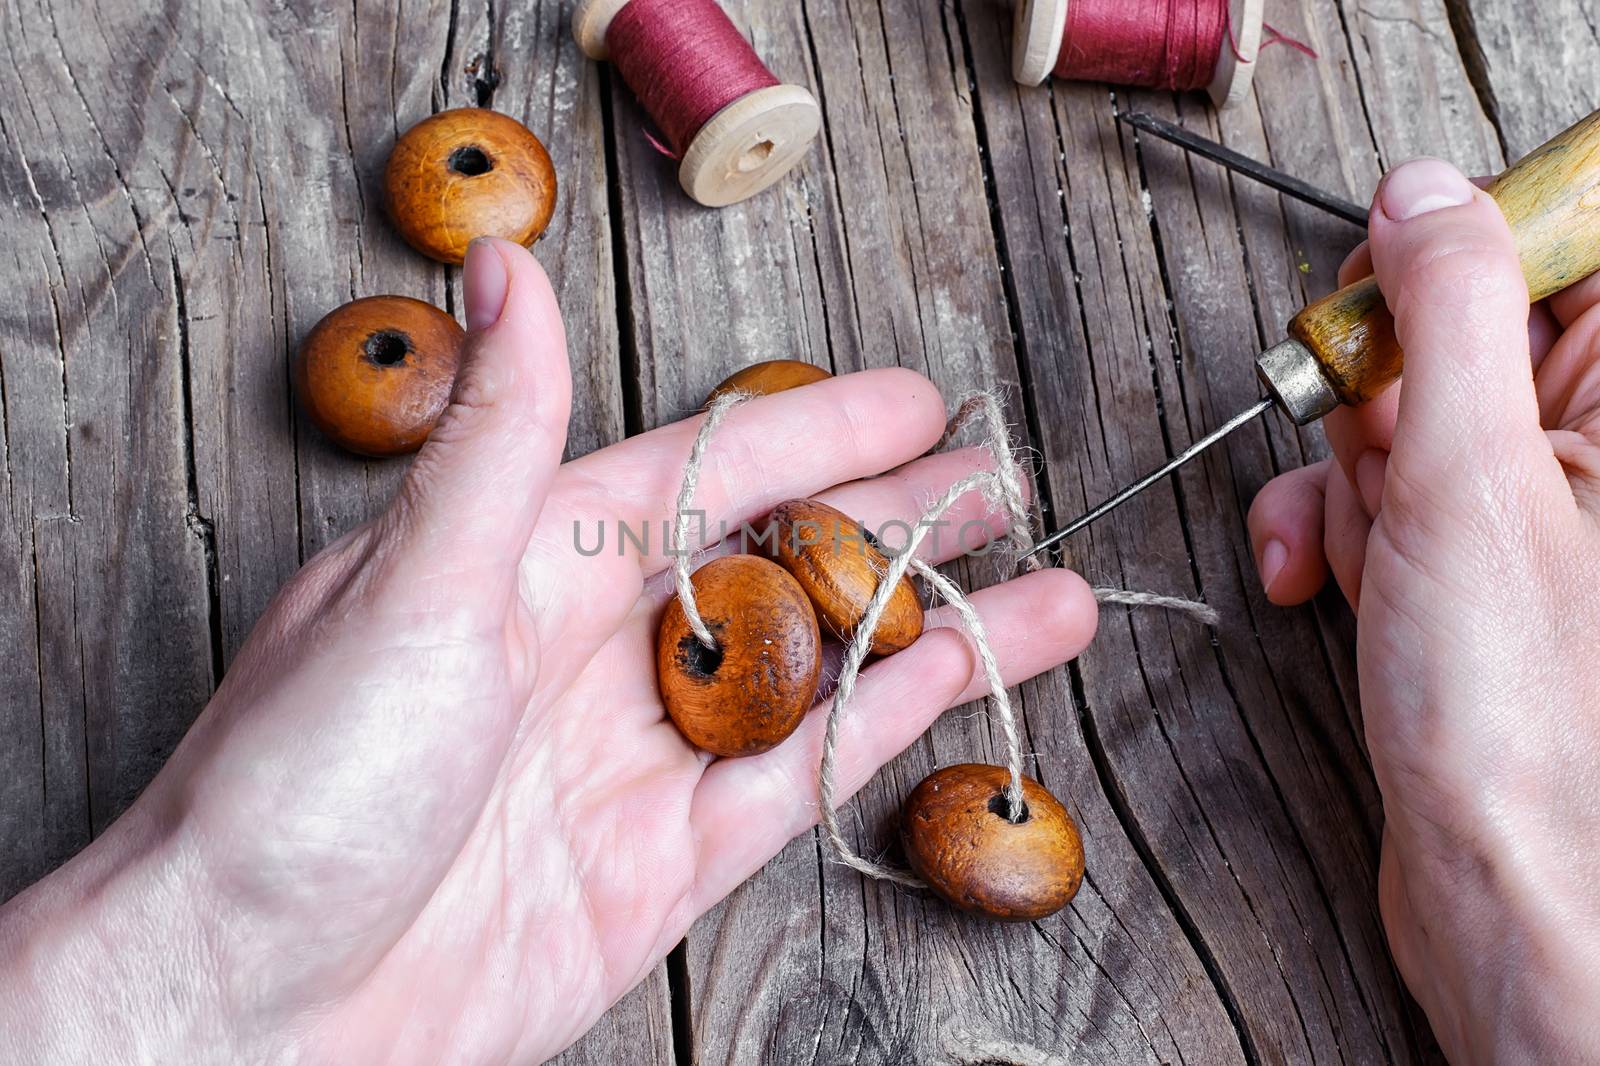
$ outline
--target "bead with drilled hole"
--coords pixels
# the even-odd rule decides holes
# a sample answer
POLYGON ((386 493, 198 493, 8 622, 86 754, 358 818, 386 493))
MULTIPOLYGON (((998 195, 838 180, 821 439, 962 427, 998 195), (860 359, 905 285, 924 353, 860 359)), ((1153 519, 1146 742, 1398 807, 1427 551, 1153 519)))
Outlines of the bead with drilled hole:
POLYGON ((960 764, 943 768, 926 777, 912 792, 902 808, 901 838, 909 865, 935 893, 957 908, 999 921, 1029 921, 1045 917, 1068 905, 1080 886, 1085 868, 1082 841, 1070 814, 1050 792, 1030 778, 1023 777, 1024 812, 1017 822, 1010 821, 1005 791, 1010 779, 1006 768, 977 764, 960 764))
POLYGON ((299 401, 312 422, 328 437, 351 452, 376 457, 402 455, 419 450, 450 401, 466 334, 450 315, 424 302, 398 295, 357 299, 329 313, 315 325, 301 344, 292 373, 299 401))
POLYGON ((658 680, 667 711, 680 731, 695 746, 718 756, 749 756, 771 749, 793 733, 815 700, 821 664, 820 631, 811 605, 794 577, 771 561, 748 554, 714 559, 692 575, 696 606, 717 644, 713 649, 704 645, 692 630, 680 601, 675 597, 668 606, 658 636, 658 680))
POLYGON ((758 396, 772 395, 832 377, 829 371, 804 361, 782 359, 761 362, 746 367, 734 373, 717 386, 707 397, 707 406, 725 393, 736 391, 758 396))
MULTIPOLYGON (((840 639, 850 641, 880 583, 880 575, 888 569, 888 560, 871 534, 847 515, 818 500, 802 499, 785 502, 772 511, 774 557, 804 588, 824 625, 840 639)), ((922 633, 924 612, 915 587, 908 576, 902 576, 874 633, 870 649, 873 654, 888 655, 910 646, 922 633)))
POLYGON ((556 204, 557 178, 550 156, 539 138, 511 117, 488 109, 464 108, 442 112, 420 121, 397 140, 389 158, 383 183, 390 217, 405 240, 418 251, 441 262, 460 264, 472 239, 483 236, 500 237, 527 246, 539 238, 550 223, 556 204))

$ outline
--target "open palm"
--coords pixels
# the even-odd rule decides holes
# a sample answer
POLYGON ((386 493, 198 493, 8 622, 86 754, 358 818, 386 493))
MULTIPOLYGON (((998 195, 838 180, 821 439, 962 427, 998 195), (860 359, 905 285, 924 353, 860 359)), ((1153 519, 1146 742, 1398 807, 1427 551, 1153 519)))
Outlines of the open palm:
MULTIPOLYGON (((90 877, 98 849, 165 876, 183 898, 161 937, 204 976, 186 1030, 247 1060, 533 1062, 569 1045, 667 953, 694 920, 815 821, 821 714, 772 752, 743 760, 715 760, 689 747, 665 716, 655 680, 655 631, 668 596, 663 534, 697 423, 684 421, 561 466, 570 391, 563 334, 553 296, 536 261, 512 244, 479 244, 468 262, 466 284, 472 343, 454 401, 389 512, 315 558, 276 599, 191 735, 131 813, 59 877, 90 877), (648 551, 617 552, 618 523, 649 534, 648 551)), ((890 369, 833 380, 743 405, 717 431, 696 498, 710 529, 758 518, 783 499, 817 494, 869 524, 916 518, 925 502, 986 459, 978 450, 920 458, 942 435, 945 404, 927 379, 890 369)), ((914 647, 865 670, 840 745, 840 794, 849 795, 944 711, 985 691, 966 637, 955 628, 931 628, 914 647)), ((1028 575, 975 596, 1011 684, 1077 655, 1095 628, 1094 598, 1079 577, 1060 570, 1028 575)), ((143 1039, 155 1048, 175 1023, 155 1017, 143 1039)), ((976 494, 951 519, 988 519, 976 494)))

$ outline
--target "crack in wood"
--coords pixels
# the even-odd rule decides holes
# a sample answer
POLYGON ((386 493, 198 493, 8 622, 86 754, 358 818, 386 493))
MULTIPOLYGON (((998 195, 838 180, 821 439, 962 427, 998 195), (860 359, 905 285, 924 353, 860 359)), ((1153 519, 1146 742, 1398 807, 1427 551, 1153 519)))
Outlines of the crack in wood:
POLYGON ((1517 156, 1509 146, 1503 125, 1500 105, 1488 67, 1488 62, 1477 30, 1475 15, 1468 0, 1442 0, 1447 19, 1469 82, 1485 115, 1493 126, 1503 156, 1508 163, 1517 156))
POLYGON ((224 671, 224 646, 219 567, 215 526, 201 511, 196 454, 193 382, 187 301, 181 268, 174 248, 170 257, 180 364, 180 385, 184 431, 182 435, 187 500, 186 525, 202 547, 206 590, 208 632, 210 640, 211 663, 210 682, 213 690, 220 686, 224 671))

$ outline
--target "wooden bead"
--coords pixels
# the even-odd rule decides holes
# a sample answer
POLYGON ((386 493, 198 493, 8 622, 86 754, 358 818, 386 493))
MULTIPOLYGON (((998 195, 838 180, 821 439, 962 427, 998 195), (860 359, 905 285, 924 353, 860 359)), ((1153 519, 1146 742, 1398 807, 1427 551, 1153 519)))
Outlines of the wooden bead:
POLYGON ((398 295, 357 299, 329 313, 315 325, 301 344, 293 371, 294 386, 305 412, 321 431, 344 448, 363 455, 383 457, 412 453, 421 447, 450 400, 466 334, 450 315, 424 302, 398 295))
POLYGON ((1034 780, 1023 777, 1025 816, 1018 824, 1009 821, 1005 790, 1010 780, 1006 768, 979 764, 959 764, 940 769, 923 780, 905 801, 901 826, 902 843, 910 866, 939 896, 960 909, 1001 921, 1030 921, 1058 912, 1075 896, 1086 868, 1080 834, 1070 815, 1053 795, 1034 780))
MULTIPOLYGON (((826 627, 842 640, 849 641, 877 589, 889 562, 869 533, 849 516, 819 501, 804 499, 785 502, 772 512, 775 558, 801 584, 826 627)), ((885 656, 909 647, 922 634, 924 609, 909 577, 902 577, 874 633, 870 651, 885 656)))
POLYGON ((680 731, 695 746, 719 756, 748 756, 770 750, 793 733, 815 700, 821 662, 821 640, 816 617, 799 584, 778 565, 757 556, 738 555, 719 558, 701 567, 691 578, 698 610, 717 641, 717 649, 707 649, 693 633, 678 598, 669 604, 658 635, 658 680, 667 710, 680 731))
POLYGON ((442 112, 420 121, 397 140, 385 172, 385 190, 390 216, 404 239, 418 251, 439 261, 457 264, 462 263, 469 243, 479 236, 499 237, 529 246, 546 230, 556 206, 557 180, 551 158, 540 140, 520 123, 506 115, 487 109, 463 108, 442 112))
POLYGON ((804 361, 783 359, 756 363, 734 373, 712 390, 706 401, 707 406, 726 392, 738 391, 758 396, 764 396, 786 391, 832 377, 829 371, 804 361))

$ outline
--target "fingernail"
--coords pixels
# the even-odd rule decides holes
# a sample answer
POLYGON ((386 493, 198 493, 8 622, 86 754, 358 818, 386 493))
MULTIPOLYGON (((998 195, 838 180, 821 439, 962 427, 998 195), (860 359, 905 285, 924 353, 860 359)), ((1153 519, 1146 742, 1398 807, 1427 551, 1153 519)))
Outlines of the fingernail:
POLYGON ((1405 221, 1441 209, 1465 205, 1473 200, 1476 189, 1463 174, 1450 164, 1438 159, 1424 158, 1410 161, 1391 171, 1384 180, 1380 198, 1381 211, 1392 221, 1405 221))
POLYGON ((1355 467, 1356 487, 1369 518, 1375 518, 1381 506, 1386 476, 1388 453, 1380 449, 1374 448, 1366 451, 1358 459, 1355 467))
POLYGON ((464 261, 463 287, 467 328, 470 333, 491 327, 499 318, 505 305, 509 281, 505 261, 491 241, 483 237, 470 242, 464 261))
POLYGON ((1268 541, 1262 552, 1260 570, 1263 589, 1268 592, 1288 561, 1288 549, 1282 541, 1275 539, 1268 541))

